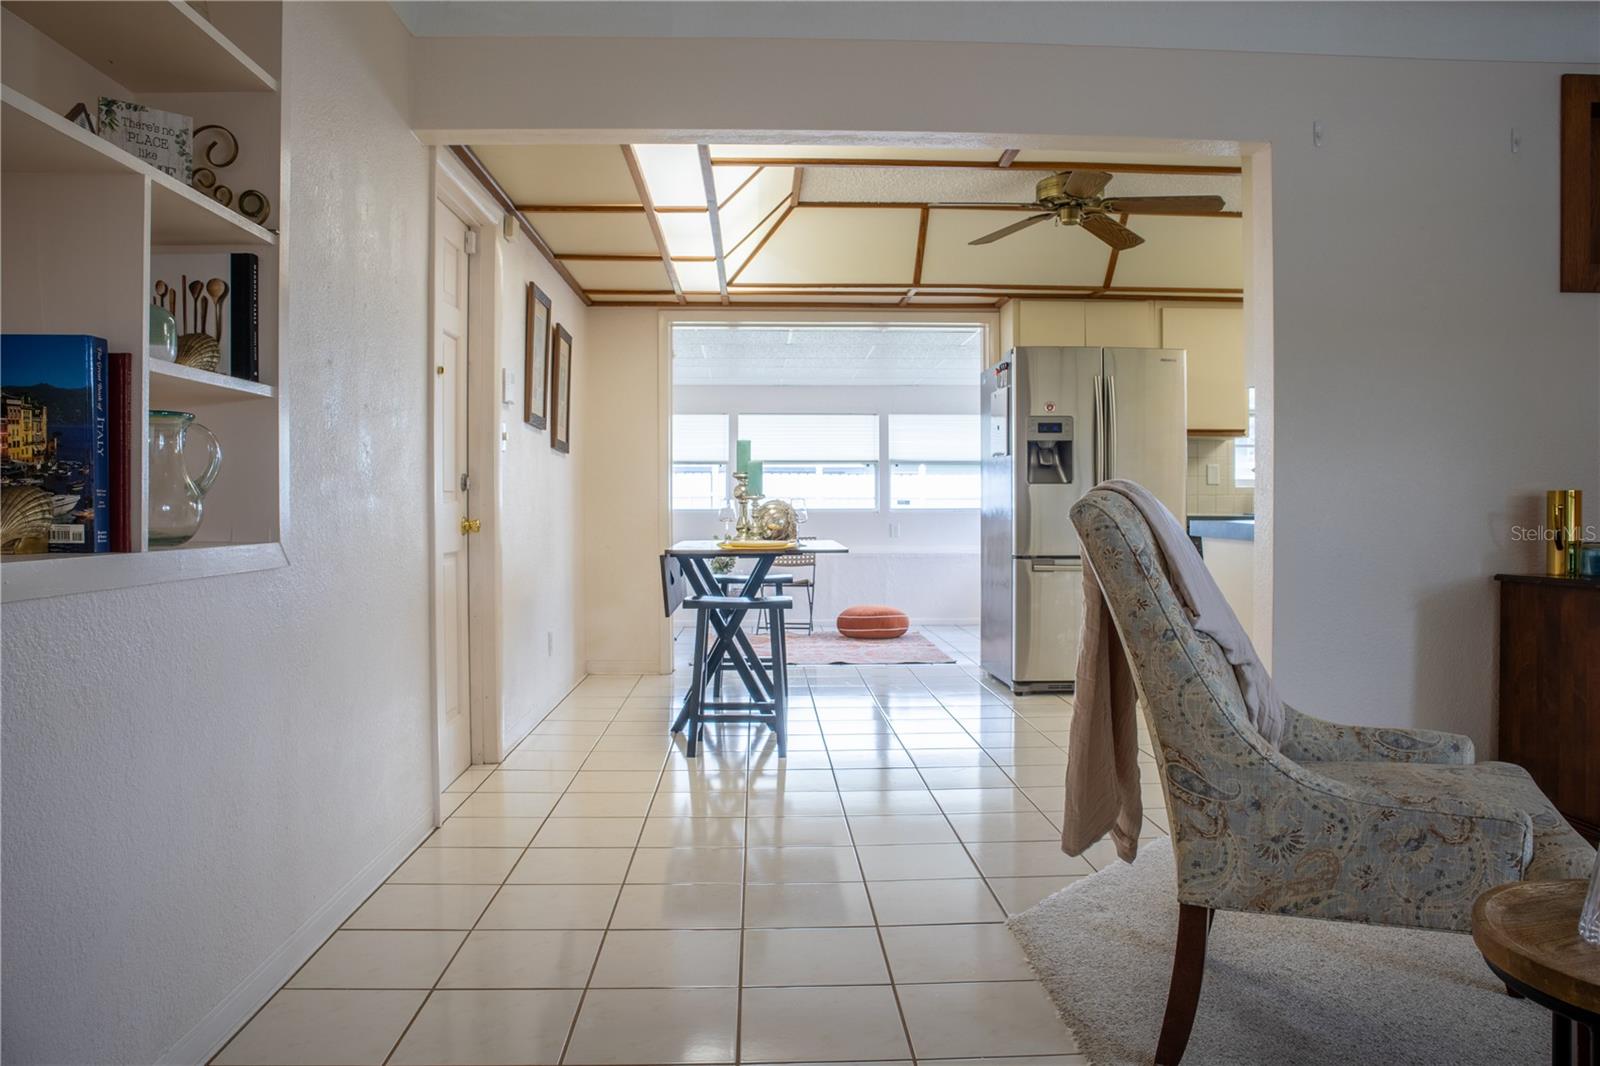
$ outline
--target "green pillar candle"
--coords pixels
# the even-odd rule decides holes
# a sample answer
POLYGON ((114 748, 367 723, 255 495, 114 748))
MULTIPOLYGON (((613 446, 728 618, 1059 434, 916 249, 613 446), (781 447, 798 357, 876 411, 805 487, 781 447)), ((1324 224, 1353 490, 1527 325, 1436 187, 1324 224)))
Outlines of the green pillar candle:
POLYGON ((745 438, 736 441, 736 460, 735 473, 743 473, 747 472, 751 459, 751 442, 745 438))
POLYGON ((747 471, 748 475, 747 488, 748 494, 755 496, 763 495, 763 464, 760 460, 747 463, 747 471))

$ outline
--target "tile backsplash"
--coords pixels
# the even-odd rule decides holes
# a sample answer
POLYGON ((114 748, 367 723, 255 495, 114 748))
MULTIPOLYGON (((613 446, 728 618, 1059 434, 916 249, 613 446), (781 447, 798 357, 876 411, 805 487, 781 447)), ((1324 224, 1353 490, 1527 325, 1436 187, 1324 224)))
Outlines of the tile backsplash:
POLYGON ((1190 514, 1249 514, 1254 512, 1254 491, 1252 486, 1237 486, 1234 482, 1234 438, 1188 437, 1186 496, 1187 509, 1190 514), (1207 467, 1213 463, 1219 468, 1218 485, 1207 484, 1207 467))

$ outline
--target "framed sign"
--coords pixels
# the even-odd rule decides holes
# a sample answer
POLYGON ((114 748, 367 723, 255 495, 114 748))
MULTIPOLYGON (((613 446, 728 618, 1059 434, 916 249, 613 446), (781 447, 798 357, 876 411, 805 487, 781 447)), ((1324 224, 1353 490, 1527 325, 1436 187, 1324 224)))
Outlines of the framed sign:
POLYGON ((525 422, 534 429, 543 429, 547 426, 551 317, 551 299, 531 282, 526 285, 526 312, 524 378, 525 422))
POLYGON ((562 326, 556 325, 550 361, 550 383, 549 390, 552 404, 551 441, 552 448, 563 453, 570 452, 571 381, 572 375, 572 335, 562 326))

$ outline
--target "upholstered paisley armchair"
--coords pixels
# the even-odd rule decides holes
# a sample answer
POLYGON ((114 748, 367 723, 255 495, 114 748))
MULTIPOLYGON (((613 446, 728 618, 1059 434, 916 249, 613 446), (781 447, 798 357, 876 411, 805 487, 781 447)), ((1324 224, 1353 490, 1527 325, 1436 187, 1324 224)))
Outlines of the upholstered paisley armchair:
POLYGON ((1180 916, 1172 982, 1156 1063, 1176 1064, 1183 1055, 1199 995, 1207 932, 1215 911, 1243 911, 1466 932, 1476 896, 1497 884, 1527 879, 1587 877, 1595 852, 1558 814, 1523 769, 1507 763, 1473 763, 1473 747, 1466 737, 1423 730, 1338 726, 1287 707, 1282 745, 1274 749, 1250 724, 1234 673, 1215 643, 1195 630, 1167 575, 1150 529, 1134 505, 1119 493, 1095 489, 1081 499, 1070 513, 1130 661, 1159 764, 1176 864, 1180 916))

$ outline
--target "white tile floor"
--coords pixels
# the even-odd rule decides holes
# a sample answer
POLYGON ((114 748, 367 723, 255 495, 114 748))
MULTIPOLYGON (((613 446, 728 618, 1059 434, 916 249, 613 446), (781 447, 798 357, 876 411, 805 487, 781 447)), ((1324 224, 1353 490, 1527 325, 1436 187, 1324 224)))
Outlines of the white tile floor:
POLYGON ((217 1064, 607 1064, 871 1062, 1059 1066, 1084 1063, 1003 922, 1108 858, 1100 844, 1085 860, 1061 855, 1057 839, 1070 700, 1051 696, 1016 699, 981 682, 974 630, 951 627, 928 632, 959 660, 948 666, 795 668, 789 758, 779 762, 769 732, 723 725, 693 762, 665 733, 684 677, 596 677, 586 680, 498 767, 473 767, 444 796, 448 820, 348 920, 214 1060, 217 1064))

